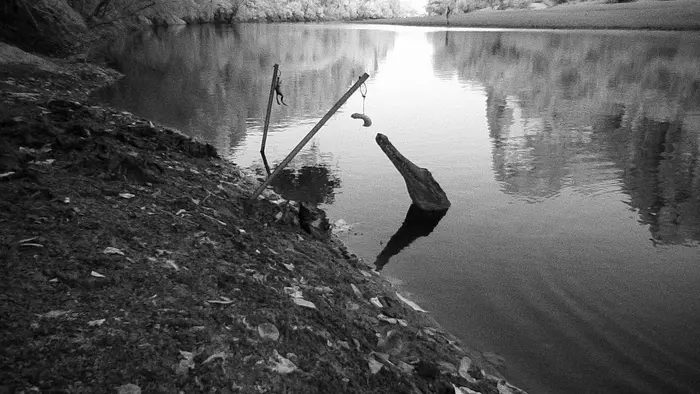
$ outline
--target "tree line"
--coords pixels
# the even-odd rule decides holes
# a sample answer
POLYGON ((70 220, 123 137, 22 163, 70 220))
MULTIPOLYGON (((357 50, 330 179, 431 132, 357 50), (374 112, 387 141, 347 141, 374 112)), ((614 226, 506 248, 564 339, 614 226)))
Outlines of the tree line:
POLYGON ((160 24, 170 24, 177 18, 187 23, 230 22, 235 21, 266 21, 271 22, 292 21, 357 20, 362 19, 393 18, 405 15, 399 0, 68 0, 71 6, 79 12, 89 21, 105 20, 109 21, 124 18, 144 17, 160 24))
MULTIPOLYGON (((495 10, 518 9, 528 8, 534 3, 541 3, 547 6, 554 6, 567 3, 589 2, 591 1, 602 2, 599 0, 428 0, 425 9, 429 15, 443 15, 447 14, 449 9, 449 13, 466 13, 488 8, 495 10)), ((636 0, 602 0, 605 3, 621 3, 634 1, 636 0)))

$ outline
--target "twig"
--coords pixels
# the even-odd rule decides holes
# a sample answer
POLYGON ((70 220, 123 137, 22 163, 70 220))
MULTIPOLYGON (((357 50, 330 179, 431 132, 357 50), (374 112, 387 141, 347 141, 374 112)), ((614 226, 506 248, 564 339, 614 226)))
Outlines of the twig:
POLYGON ((205 189, 208 195, 201 201, 202 206, 206 201, 206 200, 210 198, 213 194, 214 193, 212 193, 205 189))
POLYGON ((31 19, 35 27, 38 32, 41 32, 40 26, 38 24, 32 13, 32 9, 35 9, 32 7, 28 6, 24 0, 18 0, 20 4, 24 7, 27 13, 31 19))
POLYGON ((198 224, 194 222, 183 217, 178 216, 172 213, 165 210, 161 209, 157 207, 152 207, 156 210, 170 215, 174 217, 188 222, 194 225, 198 224))
POLYGON ((227 224, 226 223, 215 218, 206 214, 200 212, 200 216, 201 215, 214 221, 220 224, 220 225, 227 226, 227 224))

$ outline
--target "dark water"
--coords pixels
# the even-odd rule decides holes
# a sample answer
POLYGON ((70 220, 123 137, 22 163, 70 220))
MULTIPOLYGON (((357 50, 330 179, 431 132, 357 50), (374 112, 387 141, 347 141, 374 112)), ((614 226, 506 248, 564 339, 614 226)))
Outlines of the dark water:
POLYGON ((107 101, 209 141, 236 162, 263 171, 259 153, 262 125, 273 64, 280 63, 282 88, 287 106, 274 106, 267 152, 271 165, 277 164, 363 72, 370 73, 365 100, 356 93, 290 166, 275 185, 287 196, 323 204, 334 219, 344 219, 354 227, 339 235, 368 262, 379 258, 383 273, 398 283, 468 345, 506 358, 506 375, 516 384, 534 393, 700 393, 700 33, 425 30, 420 28, 368 28, 349 25, 246 25, 220 28, 206 27, 145 34, 115 50, 127 79, 100 96, 107 101), (415 218, 402 178, 374 142, 375 133, 385 133, 404 155, 431 171, 451 199, 452 207, 443 218, 415 218), (370 129, 348 115, 364 110, 374 121, 370 129))

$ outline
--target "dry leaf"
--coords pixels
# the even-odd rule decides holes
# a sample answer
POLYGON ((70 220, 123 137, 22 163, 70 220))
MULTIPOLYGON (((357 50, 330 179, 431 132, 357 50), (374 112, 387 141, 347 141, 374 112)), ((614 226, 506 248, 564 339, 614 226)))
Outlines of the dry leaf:
POLYGON ((397 364, 398 368, 403 372, 410 375, 413 374, 414 368, 414 367, 409 364, 406 363, 406 362, 399 360, 397 364))
POLYGON ((174 270, 179 271, 180 268, 179 267, 174 261, 174 260, 167 259, 164 261, 164 265, 167 267, 173 268, 174 270))
POLYGON ((292 298, 295 304, 305 307, 313 309, 317 309, 315 305, 311 302, 302 298, 298 298, 294 297, 296 298, 292 298))
POLYGON ((273 354, 269 360, 271 364, 270 368, 274 371, 281 374, 287 374, 293 372, 297 369, 297 366, 290 360, 281 356, 277 351, 278 350, 273 350, 273 354))
POLYGON ((183 358, 177 366, 175 370, 176 374, 180 375, 187 374, 188 370, 194 368, 195 364, 193 360, 195 355, 193 353, 180 350, 180 353, 183 358))
POLYGON ((119 249, 112 247, 106 247, 103 251, 104 254, 113 254, 124 255, 124 252, 119 249))
POLYGON ((294 298, 301 298, 303 297, 302 293, 299 289, 299 287, 295 285, 296 286, 288 287, 284 287, 284 292, 288 295, 294 298))
POLYGON ((416 311, 422 312, 426 312, 427 314, 427 311, 423 309, 414 302, 404 297, 397 292, 396 295, 400 300, 416 311))
POLYGON ((377 315, 377 319, 392 324, 397 324, 398 322, 399 321, 395 318, 388 317, 382 314, 378 314, 380 315, 377 315))
POLYGON ((229 356, 230 355, 225 352, 219 352, 209 356, 204 362, 203 360, 202 364, 206 364, 216 359, 220 359, 224 360, 228 358, 229 356))
POLYGON ((470 375, 469 376, 468 371, 472 363, 472 359, 466 356, 461 359, 460 364, 458 371, 459 375, 468 380, 472 379, 470 375))
POLYGON ((502 380, 500 381, 499 381, 497 385, 498 393, 501 394, 516 394, 525 393, 522 390, 502 380))
POLYGON ((456 386, 452 383, 450 384, 453 386, 454 394, 464 394, 464 390, 463 392, 460 388, 456 386))
POLYGON ((375 360, 373 356, 369 356, 368 359, 368 363, 370 370, 370 371, 373 375, 377 373, 382 369, 383 365, 382 363, 376 360, 375 360))
POLYGON ((100 326, 107 320, 105 319, 100 319, 96 320, 88 321, 88 323, 86 323, 90 326, 100 326))
POLYGON ((362 298, 362 294, 358 288, 354 284, 350 284, 351 287, 353 291, 357 297, 362 298))
MULTIPOLYGON (((218 304, 230 304, 235 302, 229 299, 223 299, 221 300, 210 300, 206 301, 209 303, 218 304)), ((223 296, 222 298, 224 298, 223 296)))

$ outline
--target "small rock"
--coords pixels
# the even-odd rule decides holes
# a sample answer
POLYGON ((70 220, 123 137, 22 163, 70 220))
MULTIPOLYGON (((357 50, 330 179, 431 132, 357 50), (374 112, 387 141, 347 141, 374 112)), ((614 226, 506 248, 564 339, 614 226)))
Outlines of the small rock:
POLYGON ((264 339, 268 339, 273 341, 277 341, 280 335, 279 330, 273 324, 269 323, 263 323, 257 326, 259 336, 264 339))

